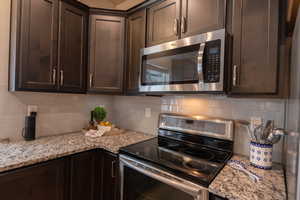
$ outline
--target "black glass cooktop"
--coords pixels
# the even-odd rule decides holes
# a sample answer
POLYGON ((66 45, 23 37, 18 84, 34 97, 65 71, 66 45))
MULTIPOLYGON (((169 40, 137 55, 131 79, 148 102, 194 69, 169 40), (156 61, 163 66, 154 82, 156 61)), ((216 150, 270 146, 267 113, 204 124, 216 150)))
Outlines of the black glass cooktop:
POLYGON ((125 147, 120 149, 120 153, 128 155, 146 161, 164 168, 166 170, 176 175, 207 187, 212 181, 218 173, 224 166, 226 161, 231 158, 232 152, 230 151, 224 151, 206 146, 192 143, 184 142, 179 141, 163 137, 158 137, 153 139, 125 147))

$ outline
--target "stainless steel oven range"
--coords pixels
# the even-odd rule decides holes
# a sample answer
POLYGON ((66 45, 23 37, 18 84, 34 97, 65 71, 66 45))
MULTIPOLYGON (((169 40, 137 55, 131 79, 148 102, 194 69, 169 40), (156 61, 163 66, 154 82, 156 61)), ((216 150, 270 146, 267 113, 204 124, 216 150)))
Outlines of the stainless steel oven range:
POLYGON ((224 119, 210 118, 202 116, 189 116, 170 114, 161 114, 159 120, 158 137, 142 142, 125 147, 120 149, 120 170, 121 192, 121 200, 164 200, 168 199, 177 200, 209 200, 208 186, 231 157, 233 148, 233 121, 224 119))
POLYGON ((222 29, 214 31, 190 37, 158 45, 141 49, 141 62, 140 76, 139 78, 140 84, 139 88, 140 92, 151 93, 186 92, 184 93, 199 92, 224 92, 224 71, 225 45, 226 33, 225 29, 222 29))

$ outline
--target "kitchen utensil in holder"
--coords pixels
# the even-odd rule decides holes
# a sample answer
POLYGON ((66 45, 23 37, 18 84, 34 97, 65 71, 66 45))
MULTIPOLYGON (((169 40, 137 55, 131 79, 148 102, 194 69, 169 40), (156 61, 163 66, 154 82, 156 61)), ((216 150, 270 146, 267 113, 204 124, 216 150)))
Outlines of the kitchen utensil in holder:
POLYGON ((272 169, 272 159, 273 145, 271 144, 261 144, 251 141, 250 144, 250 164, 255 167, 258 168, 268 170, 272 169))

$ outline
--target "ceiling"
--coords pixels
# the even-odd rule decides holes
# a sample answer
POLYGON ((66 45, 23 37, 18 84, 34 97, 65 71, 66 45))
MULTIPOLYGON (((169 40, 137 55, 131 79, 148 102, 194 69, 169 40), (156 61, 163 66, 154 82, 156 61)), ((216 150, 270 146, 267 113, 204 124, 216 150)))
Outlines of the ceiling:
POLYGON ((89 7, 98 8, 114 9, 119 10, 127 10, 147 0, 77 0, 79 1, 89 6, 89 7))
POLYGON ((110 0, 113 4, 117 5, 127 0, 110 0))

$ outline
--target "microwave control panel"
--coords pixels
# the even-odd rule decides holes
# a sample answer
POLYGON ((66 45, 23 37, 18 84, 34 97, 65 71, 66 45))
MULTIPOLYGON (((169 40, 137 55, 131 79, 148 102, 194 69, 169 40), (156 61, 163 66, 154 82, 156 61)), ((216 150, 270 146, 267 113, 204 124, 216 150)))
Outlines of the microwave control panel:
POLYGON ((204 68, 204 82, 207 83, 216 83, 220 81, 220 71, 221 45, 221 40, 214 40, 216 41, 211 41, 207 43, 206 44, 204 54, 204 64, 203 62, 204 68))

